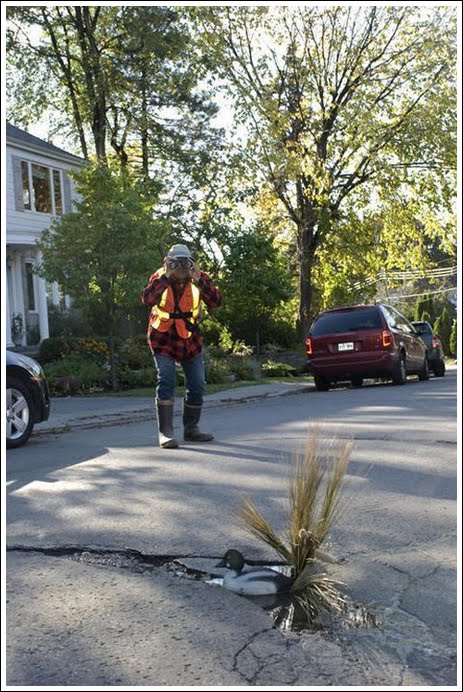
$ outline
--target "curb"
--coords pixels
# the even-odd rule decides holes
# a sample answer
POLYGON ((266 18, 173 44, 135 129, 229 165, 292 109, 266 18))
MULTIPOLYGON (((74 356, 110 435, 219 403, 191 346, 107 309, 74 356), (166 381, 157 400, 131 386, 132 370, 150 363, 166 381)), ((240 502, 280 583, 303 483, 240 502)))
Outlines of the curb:
MULTIPOLYGON (((91 429, 136 423, 153 420, 154 414, 153 410, 147 411, 146 407, 142 409, 134 409, 128 412, 114 413, 110 413, 99 416, 86 416, 73 419, 71 418, 68 422, 44 429, 34 429, 32 435, 35 436, 40 436, 65 433, 75 429, 91 429)), ((280 392, 256 394, 251 395, 240 398, 233 398, 233 397, 209 401, 205 398, 203 406, 204 409, 242 404, 261 399, 271 399, 303 393, 312 388, 311 385, 305 385, 296 388, 284 390, 280 392)), ((180 410, 174 413, 175 418, 182 415, 180 410)))

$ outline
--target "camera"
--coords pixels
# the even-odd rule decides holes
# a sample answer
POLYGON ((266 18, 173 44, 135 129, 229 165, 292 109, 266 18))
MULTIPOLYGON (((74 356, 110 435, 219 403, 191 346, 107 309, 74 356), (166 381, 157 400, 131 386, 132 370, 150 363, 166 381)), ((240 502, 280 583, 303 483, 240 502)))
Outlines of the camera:
POLYGON ((167 267, 169 270, 173 270, 180 266, 188 270, 192 269, 193 263, 191 259, 186 257, 181 257, 177 258, 171 258, 167 259, 167 267))

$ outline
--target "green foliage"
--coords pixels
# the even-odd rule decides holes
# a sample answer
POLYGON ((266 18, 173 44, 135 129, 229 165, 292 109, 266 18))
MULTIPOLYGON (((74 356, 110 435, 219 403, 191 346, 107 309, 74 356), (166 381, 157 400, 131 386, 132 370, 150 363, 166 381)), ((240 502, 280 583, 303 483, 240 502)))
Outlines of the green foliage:
POLYGON ((450 354, 451 355, 456 358, 457 356, 457 319, 454 319, 450 336, 449 346, 449 350, 450 354))
POLYGON ((207 383, 222 383, 234 381, 235 377, 227 363, 223 358, 218 358, 210 355, 206 355, 205 360, 205 378, 207 383))
POLYGON ((127 365, 120 365, 117 370, 117 374, 119 386, 122 389, 128 389, 141 387, 154 388, 156 383, 156 378, 155 371, 153 366, 133 369, 129 368, 127 365))
POLYGON ((64 357, 67 351, 67 342, 64 336, 60 336, 58 337, 52 337, 45 339, 41 342, 38 357, 41 364, 49 363, 64 357))
POLYGON ((225 265, 220 280, 220 286, 223 297, 223 305, 220 310, 220 318, 230 329, 230 340, 242 340, 258 349, 270 335, 267 325, 269 321, 277 322, 279 317, 284 322, 285 314, 282 302, 289 297, 291 286, 289 268, 270 237, 266 236, 262 231, 255 230, 251 232, 243 232, 229 239, 228 247, 224 249, 225 265))
POLYGON ((268 377, 290 377, 295 376, 297 372, 296 368, 289 364, 285 363, 277 362, 270 359, 261 365, 262 375, 268 377))
POLYGON ((210 58, 235 100, 237 125, 246 125, 249 135, 245 143, 249 185, 266 177, 264 212, 273 219, 286 219, 286 232, 292 231, 299 278, 299 321, 304 332, 317 308, 327 303, 352 302, 352 283, 372 278, 381 267, 421 266, 427 240, 439 238, 442 245, 455 245, 455 217, 452 207, 455 197, 456 125, 456 17, 454 8, 388 7, 288 7, 271 8, 209 8, 203 17, 204 39, 210 50, 210 58), (320 306, 314 305, 318 277, 321 281, 320 306))
MULTIPOLYGON (((40 349, 39 359, 50 379, 49 383, 53 394, 82 394, 107 387, 109 383, 109 348, 105 340, 91 338, 78 338, 64 335, 43 340, 40 349)), ((117 356, 115 362, 119 387, 123 389, 137 387, 153 387, 155 383, 155 371, 150 353, 144 336, 127 339, 124 343, 117 344, 117 356)))
MULTIPOLYGON (((153 219, 154 199, 139 182, 127 173, 115 173, 106 165, 94 164, 75 174, 76 186, 80 199, 76 204, 76 211, 55 219, 50 228, 44 231, 38 244, 44 257, 39 273, 50 281, 57 281, 70 296, 92 326, 96 334, 108 336, 110 345, 120 329, 120 319, 126 316, 139 302, 141 277, 150 275, 158 263, 158 245, 165 232, 153 219)), ((114 359, 111 360, 113 386, 116 386, 114 359)))
POLYGON ((441 339, 442 344, 444 352, 447 356, 451 354, 450 339, 452 330, 453 322, 447 306, 445 306, 441 314, 437 319, 434 324, 433 329, 441 339))
POLYGON ((436 318, 435 316, 434 303, 432 296, 418 297, 415 306, 414 321, 427 321, 432 325, 436 318))
POLYGON ((230 372, 234 375, 236 380, 241 380, 252 381, 258 379, 260 372, 260 367, 257 362, 252 360, 250 357, 243 355, 228 355, 226 358, 226 362, 230 372))
POLYGON ((40 345, 39 355, 39 359, 42 364, 51 362, 56 360, 65 359, 76 356, 91 359, 101 365, 108 365, 109 361, 109 351, 108 344, 103 340, 90 337, 75 337, 65 334, 58 337, 51 337, 42 341, 40 345))
POLYGON ((126 363, 128 367, 134 370, 144 368, 154 367, 152 356, 147 343, 147 339, 146 335, 140 335, 135 337, 131 337, 125 340, 122 345, 119 354, 119 361, 126 363))
POLYGON ((50 389, 52 395, 58 396, 62 394, 77 393, 87 394, 93 391, 98 391, 103 389, 109 385, 109 368, 95 362, 95 360, 85 356, 74 354, 56 361, 45 363, 43 367, 50 389))
POLYGON ((52 337, 58 336, 63 333, 75 336, 92 336, 92 329, 87 320, 83 318, 79 311, 75 310, 70 311, 62 309, 54 304, 48 305, 49 332, 52 337))
POLYGON ((205 74, 191 38, 187 10, 170 7, 143 6, 122 8, 106 5, 101 7, 69 6, 64 13, 61 8, 49 6, 11 8, 8 13, 8 73, 9 117, 22 126, 38 120, 49 109, 54 115, 56 131, 64 132, 78 141, 84 158, 89 158, 93 154, 103 161, 110 147, 122 166, 140 167, 146 177, 153 159, 175 159, 189 166, 203 158, 206 146, 197 135, 197 129, 205 131, 208 118, 214 111, 198 87, 205 74), (166 109, 178 116, 165 118, 166 109), (31 38, 27 41, 22 40, 23 32, 31 38), (40 27, 42 32, 30 30, 40 27))
POLYGON ((200 326, 200 332, 204 340, 205 344, 212 346, 217 346, 220 344, 221 334, 224 329, 226 329, 215 316, 215 314, 210 314, 206 313, 201 317, 200 326))
POLYGON ((423 312, 422 310, 421 316, 419 321, 425 321, 429 323, 431 325, 433 324, 433 320, 431 315, 430 314, 430 313, 425 310, 423 312))

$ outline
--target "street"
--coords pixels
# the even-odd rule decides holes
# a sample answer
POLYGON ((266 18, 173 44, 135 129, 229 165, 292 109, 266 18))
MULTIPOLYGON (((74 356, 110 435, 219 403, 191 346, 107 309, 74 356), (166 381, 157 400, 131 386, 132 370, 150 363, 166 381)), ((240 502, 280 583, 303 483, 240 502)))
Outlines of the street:
POLYGON ((7 452, 8 636, 8 685, 74 684, 167 685, 456 685, 457 373, 454 368, 444 377, 398 386, 380 384, 318 392, 312 387, 285 396, 205 408, 202 425, 217 437, 212 443, 186 443, 178 450, 163 450, 155 446, 155 423, 146 420, 123 425, 33 436, 25 447, 7 452), (273 629, 268 615, 253 603, 224 590, 155 571, 144 573, 69 560, 57 550, 138 552, 151 556, 170 556, 210 567, 229 547, 236 547, 250 559, 270 559, 275 557, 233 521, 232 513, 246 494, 277 528, 284 527, 289 455, 304 444, 311 424, 318 424, 321 436, 354 437, 354 446, 344 488, 345 509, 332 537, 332 553, 344 561, 335 568, 349 595, 374 611, 382 624, 378 627, 331 633, 283 634, 273 629), (93 649, 90 667, 80 645, 72 647, 72 663, 57 633, 64 618, 68 643, 77 637, 101 642, 101 659, 93 649), (265 644, 256 654, 256 635, 265 631, 265 644), (124 607, 124 598, 137 605, 136 611, 124 607), (150 600, 149 609, 141 608, 140 598, 150 600), (207 630, 207 636, 196 637, 197 627, 207 630), (89 623, 91 610, 101 614, 89 623))

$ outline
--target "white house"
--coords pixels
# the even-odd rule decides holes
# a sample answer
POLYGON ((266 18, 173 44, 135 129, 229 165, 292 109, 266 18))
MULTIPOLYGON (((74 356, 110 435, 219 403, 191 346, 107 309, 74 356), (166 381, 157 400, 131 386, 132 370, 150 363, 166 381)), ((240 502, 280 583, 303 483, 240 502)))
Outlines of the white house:
POLYGON ((48 307, 50 303, 57 305, 66 303, 67 298, 61 295, 58 285, 54 284, 49 285, 34 272, 34 267, 41 259, 36 243, 44 229, 49 227, 53 219, 58 215, 71 211, 74 192, 72 180, 68 177, 68 172, 84 165, 85 160, 61 149, 8 123, 6 127, 6 290, 6 346, 26 347, 35 345, 49 336, 48 307))

